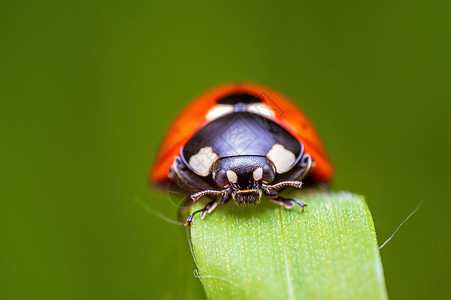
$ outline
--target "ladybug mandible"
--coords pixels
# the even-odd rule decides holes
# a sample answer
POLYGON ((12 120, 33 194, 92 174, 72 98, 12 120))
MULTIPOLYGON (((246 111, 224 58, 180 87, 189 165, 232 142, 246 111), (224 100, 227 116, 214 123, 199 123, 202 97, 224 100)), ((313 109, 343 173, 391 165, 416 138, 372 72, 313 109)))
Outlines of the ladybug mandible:
POLYGON ((190 226, 195 215, 202 212, 202 219, 218 205, 224 205, 232 198, 237 205, 258 204, 264 193, 271 201, 289 208, 296 204, 304 208, 305 204, 301 200, 281 197, 278 193, 286 187, 301 188, 303 178, 310 183, 327 183, 332 178, 333 169, 315 129, 305 115, 290 101, 282 95, 262 86, 241 83, 224 85, 207 92, 190 103, 173 123, 162 145, 150 174, 150 182, 159 186, 169 186, 170 190, 180 191, 189 195, 182 208, 187 208, 202 197, 208 197, 212 199, 204 208, 194 212, 188 218, 186 224, 190 226))

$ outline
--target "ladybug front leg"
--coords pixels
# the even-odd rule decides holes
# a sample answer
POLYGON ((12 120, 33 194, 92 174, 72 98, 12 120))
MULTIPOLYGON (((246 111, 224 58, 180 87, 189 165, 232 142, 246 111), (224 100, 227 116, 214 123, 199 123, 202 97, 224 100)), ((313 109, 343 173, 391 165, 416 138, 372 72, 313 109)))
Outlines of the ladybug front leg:
POLYGON ((273 191, 271 191, 271 193, 266 195, 270 198, 270 200, 273 202, 277 204, 282 205, 285 207, 289 209, 293 207, 296 203, 298 205, 302 208, 302 212, 304 212, 304 207, 308 205, 298 199, 292 198, 286 198, 279 196, 277 192, 273 191))
POLYGON ((288 198, 280 197, 280 196, 274 199, 271 199, 271 201, 277 204, 282 205, 287 208, 289 209, 293 207, 295 203, 296 204, 298 205, 302 208, 302 212, 304 212, 304 207, 308 205, 298 199, 292 198, 288 198))
POLYGON ((221 206, 226 204, 231 198, 229 193, 224 193, 226 194, 223 194, 219 201, 219 205, 221 205, 221 206))
POLYGON ((214 209, 218 204, 218 203, 217 199, 212 200, 212 201, 205 205, 205 207, 192 213, 188 218, 185 224, 185 226, 189 226, 188 227, 194 224, 192 221, 193 221, 195 215, 199 213, 202 213, 202 217, 200 218, 204 219, 207 214, 214 210, 214 209))
POLYGON ((230 199, 230 192, 231 191, 228 189, 218 191, 214 190, 205 190, 194 194, 189 196, 185 200, 185 202, 179 210, 179 218, 183 213, 187 211, 190 206, 198 201, 201 197, 205 196, 210 198, 217 197, 210 202, 202 209, 196 211, 189 216, 185 225, 192 226, 192 221, 195 215, 196 214, 202 212, 202 219, 204 219, 207 214, 214 210, 217 205, 223 205, 227 203, 230 199), (222 197, 218 197, 219 194, 222 197))

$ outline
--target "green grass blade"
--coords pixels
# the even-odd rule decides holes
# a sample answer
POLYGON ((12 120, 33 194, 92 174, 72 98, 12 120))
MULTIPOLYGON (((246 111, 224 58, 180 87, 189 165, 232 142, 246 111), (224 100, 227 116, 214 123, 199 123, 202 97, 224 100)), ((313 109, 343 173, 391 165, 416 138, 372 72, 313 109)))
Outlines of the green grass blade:
MULTIPOLYGON (((191 230, 191 240, 200 278, 208 299, 387 299, 382 267, 372 218, 363 197, 344 192, 332 193, 305 194, 297 198, 309 204, 303 214, 298 206, 289 210, 263 199, 262 204, 252 207, 237 207, 231 203, 226 206, 218 208, 203 220, 197 217, 191 230)), ((196 205, 193 209, 199 209, 200 205, 196 205)))

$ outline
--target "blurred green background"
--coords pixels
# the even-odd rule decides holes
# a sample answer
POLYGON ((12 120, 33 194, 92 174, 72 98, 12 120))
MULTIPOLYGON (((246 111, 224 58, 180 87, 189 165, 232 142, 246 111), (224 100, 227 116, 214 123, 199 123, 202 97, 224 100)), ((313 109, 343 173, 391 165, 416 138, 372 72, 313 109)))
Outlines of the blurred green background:
POLYGON ((268 86, 293 99, 308 115, 316 126, 336 167, 333 190, 346 190, 365 195, 374 217, 380 243, 385 241, 406 216, 423 200, 422 208, 381 251, 388 291, 392 299, 449 299, 451 274, 449 214, 451 207, 449 194, 450 144, 451 6, 448 1, 273 1, 230 1, 226 3, 170 1, 7 1, 0 2, 0 138, 0 299, 144 299, 203 298, 202 289, 193 274, 194 269, 183 228, 167 223, 147 212, 142 203, 172 218, 176 216, 176 208, 166 194, 148 190, 147 175, 165 131, 175 116, 193 97, 218 84, 234 81, 250 81, 268 86))

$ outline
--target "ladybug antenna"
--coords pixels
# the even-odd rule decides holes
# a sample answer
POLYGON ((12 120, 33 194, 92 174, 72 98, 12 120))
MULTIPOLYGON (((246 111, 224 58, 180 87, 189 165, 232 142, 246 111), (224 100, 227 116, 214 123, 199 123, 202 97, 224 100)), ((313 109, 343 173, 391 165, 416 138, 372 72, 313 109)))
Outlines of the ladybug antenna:
POLYGON ((229 189, 224 189, 226 190, 219 190, 221 191, 213 190, 204 190, 191 195, 190 197, 192 200, 194 202, 198 200, 202 197, 208 195, 220 195, 227 194, 229 193, 229 189))
POLYGON ((303 183, 304 182, 298 181, 283 181, 273 185, 269 185, 263 184, 262 187, 266 194, 271 194, 271 190, 276 191, 285 187, 289 186, 300 189, 302 187, 303 183))

